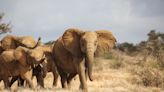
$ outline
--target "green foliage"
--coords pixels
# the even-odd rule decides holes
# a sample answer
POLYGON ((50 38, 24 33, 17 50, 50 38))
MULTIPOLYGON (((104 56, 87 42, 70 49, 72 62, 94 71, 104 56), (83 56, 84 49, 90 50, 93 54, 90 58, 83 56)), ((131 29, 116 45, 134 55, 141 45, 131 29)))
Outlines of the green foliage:
POLYGON ((3 33, 11 32, 11 30, 10 23, 2 23, 2 19, 4 15, 3 13, 0 13, 0 34, 5 34, 3 33))
POLYGON ((117 48, 122 51, 128 54, 132 53, 136 51, 136 47, 133 43, 123 42, 125 43, 117 44, 117 48))

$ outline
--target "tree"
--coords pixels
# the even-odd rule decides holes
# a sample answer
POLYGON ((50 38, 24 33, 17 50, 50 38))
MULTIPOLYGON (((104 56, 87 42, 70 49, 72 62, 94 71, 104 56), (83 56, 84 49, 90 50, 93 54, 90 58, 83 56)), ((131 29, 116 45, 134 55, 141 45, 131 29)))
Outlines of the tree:
POLYGON ((3 33, 11 32, 11 30, 10 23, 4 23, 3 24, 2 19, 4 15, 3 13, 0 13, 0 34, 5 34, 3 33))
POLYGON ((159 31, 158 35, 162 43, 164 44, 164 33, 160 33, 159 31))
POLYGON ((120 44, 119 45, 118 43, 117 48, 122 51, 127 53, 131 53, 136 51, 136 46, 132 43, 125 42, 120 44))
POLYGON ((153 41, 158 39, 158 36, 155 30, 151 30, 148 34, 148 41, 153 41))

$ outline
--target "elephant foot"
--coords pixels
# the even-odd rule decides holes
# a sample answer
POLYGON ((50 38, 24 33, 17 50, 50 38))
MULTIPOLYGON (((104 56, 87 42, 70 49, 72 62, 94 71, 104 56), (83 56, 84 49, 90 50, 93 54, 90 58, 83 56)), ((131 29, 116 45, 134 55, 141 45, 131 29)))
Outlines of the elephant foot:
POLYGON ((71 84, 69 82, 67 85, 67 89, 70 90, 71 88, 71 84))
POLYGON ((40 84, 39 82, 37 86, 41 88, 44 88, 44 83, 42 81, 40 84))
POLYGON ((88 89, 81 89, 81 91, 79 92, 88 92, 88 89))
POLYGON ((53 84, 54 87, 58 86, 57 85, 57 81, 54 81, 53 84))
POLYGON ((9 90, 10 89, 9 85, 9 81, 8 78, 4 80, 4 83, 5 89, 9 90))
POLYGON ((67 89, 67 84, 66 77, 61 77, 61 80, 62 88, 67 89))
POLYGON ((83 91, 81 92, 88 92, 88 88, 86 86, 86 88, 82 86, 81 82, 79 88, 79 89, 83 91))

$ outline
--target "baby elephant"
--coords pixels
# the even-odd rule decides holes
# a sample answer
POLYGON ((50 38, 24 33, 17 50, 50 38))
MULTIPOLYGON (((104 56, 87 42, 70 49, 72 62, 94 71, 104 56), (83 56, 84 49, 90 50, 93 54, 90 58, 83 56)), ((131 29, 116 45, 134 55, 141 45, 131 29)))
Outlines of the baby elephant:
MULTIPOLYGON (((44 62, 43 62, 40 64, 36 66, 31 66, 33 67, 32 71, 33 71, 32 73, 33 77, 36 76, 37 82, 37 84, 44 88, 44 78, 46 77, 47 73, 48 72, 52 72, 53 74, 53 78, 54 78, 53 82, 53 86, 56 86, 57 84, 58 74, 54 60, 51 53, 51 46, 47 45, 42 45, 44 46, 38 46, 34 51, 33 49, 32 53, 40 53, 38 52, 43 51, 45 56, 45 58, 44 62)), ((18 76, 14 76, 16 77, 13 77, 10 83, 10 87, 16 80, 20 81, 18 83, 19 86, 23 86, 24 82, 24 80, 23 80, 18 76)))
POLYGON ((34 88, 33 85, 33 84, 30 78, 31 72, 30 73, 31 69, 31 66, 40 64, 41 63, 46 59, 42 56, 44 55, 37 54, 37 59, 33 56, 36 56, 31 54, 31 50, 35 49, 38 45, 40 41, 40 38, 39 38, 37 43, 35 44, 34 48, 22 47, 17 47, 16 49, 12 50, 11 49, 9 50, 3 51, 0 56, 0 80, 3 80, 5 85, 5 88, 9 88, 9 77, 17 76, 20 75, 21 77, 22 78, 27 81, 27 83, 31 86, 29 87, 34 88))

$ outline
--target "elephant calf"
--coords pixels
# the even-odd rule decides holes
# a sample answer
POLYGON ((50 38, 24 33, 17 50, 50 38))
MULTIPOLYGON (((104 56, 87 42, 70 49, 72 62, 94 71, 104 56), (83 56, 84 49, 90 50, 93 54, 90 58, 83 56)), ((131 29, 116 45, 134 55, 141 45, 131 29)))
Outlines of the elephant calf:
POLYGON ((21 46, 16 48, 17 49, 11 50, 13 49, 7 50, 2 52, 0 56, 0 80, 3 80, 5 85, 5 88, 8 88, 9 86, 9 77, 20 76, 21 76, 22 79, 26 80, 29 84, 31 88, 34 88, 31 79, 32 74, 31 70, 31 66, 33 66, 37 65, 41 63, 46 60, 45 59, 43 53, 38 53, 36 54, 32 53, 32 50, 36 49, 36 48, 39 44, 40 43, 40 39, 39 37, 38 41, 34 47, 34 48, 22 47, 21 46))
MULTIPOLYGON (((36 49, 31 52, 32 53, 39 53, 44 52, 45 58, 45 62, 42 63, 36 66, 33 66, 32 73, 33 76, 36 76, 37 82, 37 84, 41 86, 42 87, 44 87, 44 79, 46 76, 47 72, 52 72, 53 74, 53 78, 54 78, 53 82, 53 86, 56 86, 57 84, 58 74, 54 60, 51 53, 51 46, 49 45, 41 45, 43 46, 38 46, 36 49)), ((21 79, 20 76, 17 76, 13 77, 10 83, 10 87, 17 79, 22 81, 20 81, 20 86, 23 86, 24 82, 25 81, 21 79)))
MULTIPOLYGON (((14 53, 15 55, 15 50, 7 50, 9 51, 4 51, 0 56, 0 80, 3 80, 5 85, 5 88, 8 88, 9 86, 9 77, 17 76, 19 75, 28 82, 31 88, 33 88, 33 85, 31 79, 32 74, 31 69, 31 65, 36 64, 38 64, 44 61, 46 59, 42 59, 36 62, 28 61, 28 60, 24 62, 22 61, 24 60, 21 60, 26 58, 21 58, 18 60, 16 59, 14 53)), ((23 54, 21 53, 25 51, 21 48, 17 48, 20 50, 21 54, 23 54)))

